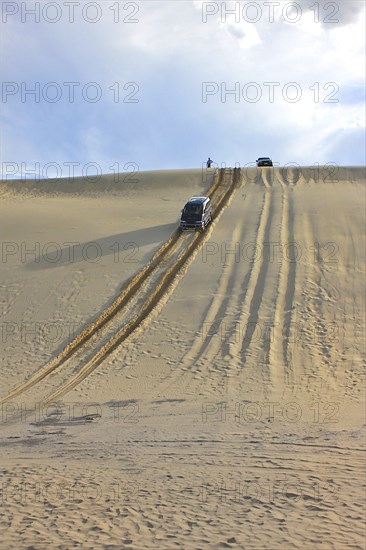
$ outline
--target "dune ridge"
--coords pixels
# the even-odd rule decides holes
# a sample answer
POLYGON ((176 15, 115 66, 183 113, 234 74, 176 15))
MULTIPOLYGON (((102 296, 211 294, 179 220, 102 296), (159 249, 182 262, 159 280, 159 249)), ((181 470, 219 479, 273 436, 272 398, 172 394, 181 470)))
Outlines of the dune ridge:
MULTIPOLYGON (((33 178, 0 180, 0 195, 26 195, 39 196, 58 195, 95 196, 113 193, 143 192, 150 188, 163 189, 167 186, 194 185, 199 177, 204 184, 212 179, 215 169, 208 169, 204 168, 148 171, 136 171, 128 173, 100 174, 59 178, 52 179, 50 178, 37 180, 33 178)), ((242 177, 246 182, 269 186, 275 181, 280 180, 285 184, 290 185, 324 183, 335 183, 339 181, 358 182, 366 179, 365 166, 341 166, 330 164, 329 165, 299 166, 286 166, 267 169, 244 166, 240 168, 242 177)))

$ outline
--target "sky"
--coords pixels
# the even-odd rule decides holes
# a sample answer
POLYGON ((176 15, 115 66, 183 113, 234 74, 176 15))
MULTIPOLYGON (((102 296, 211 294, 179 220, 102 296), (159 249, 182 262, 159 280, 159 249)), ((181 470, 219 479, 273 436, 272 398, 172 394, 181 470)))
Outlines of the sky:
POLYGON ((45 1, 2 2, 0 47, 2 84, 0 150, 2 178, 42 176, 46 178, 151 170, 201 167, 209 155, 217 166, 250 166, 260 156, 270 156, 276 165, 308 165, 334 163, 340 165, 365 165, 365 2, 361 0, 325 0, 214 2, 184 0, 100 1, 45 1))

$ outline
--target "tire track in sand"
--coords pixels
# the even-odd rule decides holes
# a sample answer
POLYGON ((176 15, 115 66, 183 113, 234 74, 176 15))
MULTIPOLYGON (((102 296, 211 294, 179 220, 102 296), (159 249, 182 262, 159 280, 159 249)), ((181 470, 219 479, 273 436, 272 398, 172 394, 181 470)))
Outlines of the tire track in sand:
MULTIPOLYGON (((224 356, 222 326, 223 320, 232 301, 232 296, 229 291, 233 286, 234 281, 238 274, 235 268, 236 262, 235 254, 230 254, 220 277, 218 285, 213 295, 213 298, 208 308, 201 326, 201 330, 196 334, 191 347, 180 363, 178 373, 176 369, 165 379, 164 391, 177 383, 182 383, 188 386, 192 378, 199 374, 201 378, 205 375, 210 376, 215 369, 210 368, 214 363, 215 359, 221 352, 224 356)), ((231 242, 241 242, 245 223, 242 219, 236 226, 232 234, 231 242)))
MULTIPOLYGON (((279 182, 282 189, 279 251, 280 261, 274 305, 274 313, 272 321, 270 325, 273 329, 268 340, 267 355, 267 361, 269 366, 271 379, 272 383, 275 387, 294 384, 294 375, 291 351, 289 345, 292 311, 295 288, 296 266, 296 257, 293 262, 289 250, 294 238, 293 219, 294 221, 293 208, 293 202, 288 185, 279 178, 279 182)), ((293 250, 296 250, 293 245, 293 250)))
MULTIPOLYGON (((215 334, 207 339, 202 346, 202 337, 194 342, 194 350, 198 352, 193 356, 189 353, 188 360, 191 364, 190 379, 194 373, 206 384, 208 379, 213 383, 214 378, 218 386, 228 389, 229 380, 233 381, 235 375, 239 372, 245 361, 245 354, 244 345, 251 340, 250 327, 254 318, 257 323, 259 309, 263 295, 268 262, 264 262, 263 257, 257 262, 254 255, 243 283, 243 292, 237 303, 238 314, 236 319, 231 325, 226 332, 230 334, 229 341, 223 345, 221 334, 215 334), (221 368, 215 365, 215 360, 220 353, 224 357, 225 365, 221 368), (204 357, 205 365, 196 367, 191 361, 198 362, 206 352, 204 357), (244 326, 248 326, 243 340, 240 336, 244 326), (244 361, 241 359, 244 353, 244 361)), ((265 188, 263 194, 257 229, 255 235, 255 250, 261 250, 264 242, 268 241, 273 214, 273 194, 272 185, 268 178, 271 175, 266 173, 261 183, 265 188)), ((219 324, 222 320, 229 303, 233 302, 232 298, 224 302, 220 294, 228 290, 230 282, 235 275, 235 264, 231 261, 230 269, 224 271, 220 281, 220 293, 217 299, 212 301, 212 308, 208 313, 210 323, 213 318, 213 323, 219 324), (212 315, 217 311, 216 317, 212 315)), ((174 381, 170 383, 169 387, 188 374, 186 370, 179 378, 175 377, 174 381)), ((234 231, 235 236, 239 234, 241 227, 239 223, 234 231)), ((207 315, 204 322, 208 321, 207 315)))
MULTIPOLYGON (((124 310, 128 310, 128 306, 134 297, 139 296, 141 284, 145 283, 164 263, 169 256, 174 256, 174 262, 166 269, 162 268, 163 274, 158 280, 154 289, 143 299, 140 312, 127 322, 89 359, 83 367, 72 369, 77 372, 68 377, 67 381, 62 383, 60 387, 47 398, 47 402, 59 397, 77 385, 142 323, 167 292, 173 281, 184 266, 207 237, 206 233, 193 235, 188 245, 184 247, 187 237, 177 230, 160 248, 154 255, 151 261, 132 278, 123 288, 121 293, 110 305, 55 357, 26 381, 7 394, 0 402, 4 402, 16 397, 45 379, 65 365, 68 360, 75 359, 79 356, 90 352, 90 344, 98 349, 98 342, 102 334, 102 330, 124 310)), ((213 201, 215 217, 225 205, 234 189, 234 184, 230 185, 226 191, 220 194, 220 187, 224 174, 224 169, 216 173, 215 178, 208 192, 213 201)))
MULTIPOLYGON (((164 270, 161 277, 152 290, 148 292, 147 296, 144 300, 139 313, 123 326, 78 372, 63 384, 44 401, 44 405, 54 401, 72 389, 82 381, 135 330, 144 322, 152 311, 164 297, 171 294, 174 289, 173 284, 179 274, 192 261, 202 245, 208 239, 208 233, 195 233, 192 238, 187 247, 184 247, 177 259, 173 261, 170 267, 164 270)), ((228 188, 219 198, 214 204, 214 216, 215 218, 226 205, 237 184, 237 169, 234 170, 232 181, 228 188)))
MULTIPOLYGON (((245 365, 253 335, 253 327, 257 327, 260 306, 262 301, 265 285, 266 276, 269 265, 269 259, 262 254, 259 261, 256 261, 254 256, 251 262, 251 267, 243 283, 244 290, 244 294, 241 300, 240 312, 234 333, 229 344, 229 354, 231 357, 231 368, 236 370, 245 365), (243 339, 239 338, 239 333, 246 324, 246 328, 243 339)), ((269 241, 271 224, 273 216, 273 193, 272 188, 264 191, 262 206, 255 241, 255 248, 261 250, 264 243, 269 241)))
POLYGON ((2 403, 20 395, 20 394, 29 389, 50 375, 66 361, 77 353, 79 349, 92 339, 112 318, 126 306, 139 287, 156 267, 165 257, 168 252, 175 244, 179 236, 178 233, 174 233, 155 254, 150 262, 131 279, 122 290, 118 297, 93 321, 82 330, 62 351, 49 361, 40 369, 27 380, 4 396, 0 401, 2 403))

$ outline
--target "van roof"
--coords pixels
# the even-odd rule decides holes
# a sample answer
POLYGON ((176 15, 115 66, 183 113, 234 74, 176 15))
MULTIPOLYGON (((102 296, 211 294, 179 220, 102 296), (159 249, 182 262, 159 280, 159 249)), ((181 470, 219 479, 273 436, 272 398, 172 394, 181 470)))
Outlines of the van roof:
POLYGON ((198 204, 202 204, 210 197, 203 196, 194 196, 189 199, 188 203, 198 204))

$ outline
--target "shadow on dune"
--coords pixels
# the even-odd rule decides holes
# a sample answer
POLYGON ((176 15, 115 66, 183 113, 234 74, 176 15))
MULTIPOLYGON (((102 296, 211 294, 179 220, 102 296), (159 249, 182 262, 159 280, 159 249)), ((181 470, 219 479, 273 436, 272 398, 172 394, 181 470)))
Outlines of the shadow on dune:
POLYGON ((107 256, 114 255, 114 261, 117 263, 127 262, 125 263, 137 264, 141 262, 141 248, 147 245, 158 244, 165 241, 174 231, 177 227, 177 223, 170 223, 157 226, 149 227, 137 230, 113 235, 80 243, 81 242, 61 242, 63 243, 51 242, 39 243, 36 253, 35 259, 25 265, 25 269, 36 270, 53 269, 58 267, 70 265, 75 265, 82 262, 93 263, 97 263, 107 256))

